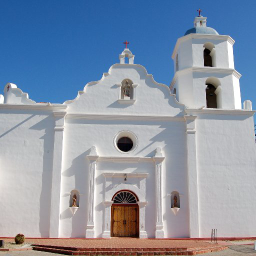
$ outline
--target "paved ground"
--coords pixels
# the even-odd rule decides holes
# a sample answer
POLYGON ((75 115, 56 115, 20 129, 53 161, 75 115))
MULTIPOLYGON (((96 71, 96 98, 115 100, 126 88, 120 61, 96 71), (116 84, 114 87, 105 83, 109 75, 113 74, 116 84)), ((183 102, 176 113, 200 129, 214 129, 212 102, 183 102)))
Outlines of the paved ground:
MULTIPOLYGON (((201 255, 206 256, 254 256, 256 255, 256 251, 252 249, 255 247, 252 245, 232 245, 234 246, 230 246, 230 248, 224 251, 212 253, 201 254, 201 255)), ((60 254, 51 253, 35 251, 25 251, 23 252, 0 252, 0 256, 49 256, 58 255, 60 256, 60 254)))
MULTIPOLYGON (((143 240, 137 239, 120 239, 116 239, 104 240, 92 239, 94 240, 86 239, 69 239, 68 243, 70 246, 85 247, 85 244, 96 247, 116 247, 117 245, 120 247, 141 247, 153 248, 157 246, 160 247, 166 247, 167 244, 171 243, 172 247, 207 247, 212 245, 207 242, 201 241, 185 240, 187 241, 177 240, 161 240, 147 239, 143 240)), ((256 252, 254 249, 253 241, 229 241, 227 242, 223 241, 219 241, 219 245, 229 245, 229 249, 223 251, 212 253, 200 254, 206 256, 243 256, 241 255, 252 256, 250 255, 256 256, 256 252)), ((0 256, 44 256, 61 255, 59 254, 51 253, 36 251, 18 251, 14 252, 0 252, 0 256)), ((27 239, 26 242, 29 243, 52 244, 59 245, 67 245, 67 239, 53 239, 49 240, 39 239, 27 239)))
MULTIPOLYGON (((179 247, 194 248, 203 248, 212 247, 211 243, 206 241, 188 240, 166 240, 150 239, 128 238, 122 238, 100 239, 82 239, 76 238, 78 239, 26 239, 26 243, 35 244, 49 245, 62 246, 66 246, 82 248, 164 248, 168 247, 173 248, 179 247)), ((13 241, 13 239, 3 239, 7 242, 13 241)))

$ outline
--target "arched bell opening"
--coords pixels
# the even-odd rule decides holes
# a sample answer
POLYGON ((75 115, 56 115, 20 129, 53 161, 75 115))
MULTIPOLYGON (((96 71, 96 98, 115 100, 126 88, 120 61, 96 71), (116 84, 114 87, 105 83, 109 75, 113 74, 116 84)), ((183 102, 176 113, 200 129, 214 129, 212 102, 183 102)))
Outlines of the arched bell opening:
POLYGON ((220 90, 221 92, 220 85, 220 81, 216 78, 212 77, 207 79, 205 85, 206 83, 206 107, 209 108, 220 108, 221 106, 221 99, 220 90))
POLYGON ((133 99, 134 92, 133 91, 133 82, 129 79, 124 79, 121 84, 121 99, 124 99, 129 100, 133 99))
POLYGON ((117 192, 112 199, 113 203, 111 207, 111 237, 139 237, 139 215, 138 198, 136 194, 131 191, 127 190, 123 190, 117 192))
POLYGON ((204 49, 203 53, 204 57, 204 66, 209 67, 215 67, 216 65, 216 61, 215 46, 211 43, 209 42, 204 44, 204 49))

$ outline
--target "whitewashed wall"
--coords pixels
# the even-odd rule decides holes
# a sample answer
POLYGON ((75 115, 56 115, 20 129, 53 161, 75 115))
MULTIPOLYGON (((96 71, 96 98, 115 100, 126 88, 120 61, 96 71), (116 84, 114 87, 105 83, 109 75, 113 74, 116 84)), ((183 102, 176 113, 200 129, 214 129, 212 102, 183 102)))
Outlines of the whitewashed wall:
POLYGON ((253 118, 249 115, 207 115, 200 115, 197 119, 198 162, 200 201, 200 225, 201 237, 209 237, 212 228, 218 228, 218 236, 225 237, 233 237, 256 236, 256 218, 255 220, 256 204, 254 198, 256 191, 255 183, 256 177, 256 163, 255 144, 253 126, 253 118))
POLYGON ((40 111, 13 109, 1 109, 0 112, 0 154, 1 158, 0 179, 0 236, 14 236, 19 233, 23 233, 28 237, 49 237, 51 189, 51 183, 53 152, 54 120, 52 115, 48 112, 44 111, 40 111))

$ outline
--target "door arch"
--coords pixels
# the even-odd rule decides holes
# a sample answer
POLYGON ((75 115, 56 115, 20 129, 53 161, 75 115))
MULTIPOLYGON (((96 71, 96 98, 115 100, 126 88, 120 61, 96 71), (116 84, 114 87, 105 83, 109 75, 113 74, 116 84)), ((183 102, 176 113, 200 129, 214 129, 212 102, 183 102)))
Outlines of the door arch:
POLYGON ((126 190, 122 190, 117 192, 112 199, 113 203, 111 209, 111 237, 139 237, 139 208, 137 202, 139 201, 137 196, 131 191, 126 190))

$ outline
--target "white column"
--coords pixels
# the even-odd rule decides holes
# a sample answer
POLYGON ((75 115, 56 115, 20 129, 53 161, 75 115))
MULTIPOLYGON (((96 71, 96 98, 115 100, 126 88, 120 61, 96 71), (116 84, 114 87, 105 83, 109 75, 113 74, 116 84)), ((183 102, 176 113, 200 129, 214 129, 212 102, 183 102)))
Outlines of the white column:
POLYGON ((163 222, 162 203, 162 163, 164 159, 164 157, 162 157, 161 149, 159 148, 157 148, 156 153, 154 158, 155 164, 155 187, 156 195, 155 193, 156 203, 156 225, 155 238, 164 238, 163 222))
POLYGON ((188 188, 189 210, 189 217, 190 233, 190 237, 193 238, 199 238, 200 236, 199 210, 199 203, 198 180, 197 159, 196 136, 196 116, 185 116, 185 118, 187 125, 187 130, 186 128, 187 136, 187 155, 188 177, 188 188))
POLYGON ((93 238, 95 237, 94 218, 94 201, 95 183, 95 179, 96 165, 98 156, 95 147, 92 147, 91 150, 90 154, 86 157, 90 160, 89 173, 89 189, 88 196, 89 194, 88 207, 88 219, 86 231, 86 238, 93 238))
POLYGON ((54 139, 53 163, 52 174, 51 197, 50 222, 50 228, 49 237, 54 238, 58 238, 59 236, 59 231, 60 209, 60 204, 61 182, 62 161, 63 149, 63 144, 64 122, 64 118, 66 114, 66 112, 53 112, 55 118, 54 139))
POLYGON ((110 238, 111 234, 110 235, 111 221, 111 207, 113 203, 113 201, 105 201, 104 204, 105 208, 104 215, 104 229, 103 233, 102 238, 110 238))
POLYGON ((148 202, 138 202, 139 208, 139 237, 141 238, 145 238, 149 237, 147 236, 147 232, 145 230, 145 207, 147 203, 148 202))

